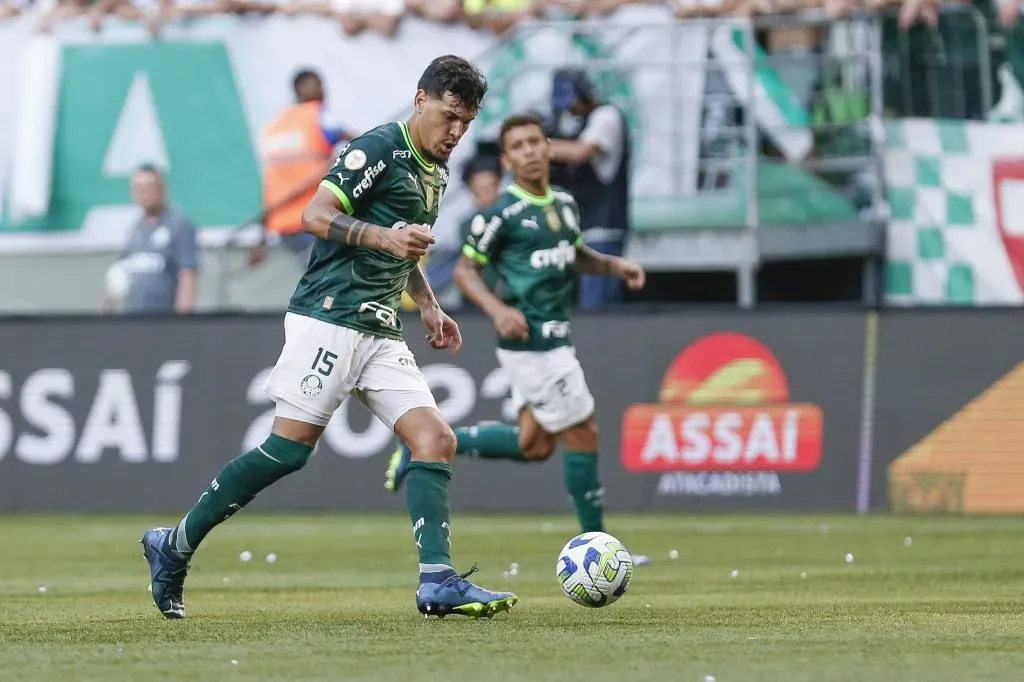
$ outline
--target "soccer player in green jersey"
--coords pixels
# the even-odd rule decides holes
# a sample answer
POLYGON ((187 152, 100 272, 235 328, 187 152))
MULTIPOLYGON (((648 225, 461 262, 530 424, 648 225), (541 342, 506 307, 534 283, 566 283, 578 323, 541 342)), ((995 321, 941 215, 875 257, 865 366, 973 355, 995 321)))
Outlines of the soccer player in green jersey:
MULTIPOLYGON (((603 255, 583 245, 579 229, 579 209, 572 195, 549 186, 549 143, 539 118, 524 113, 504 120, 500 133, 503 165, 512 173, 514 181, 493 204, 473 217, 454 279, 465 295, 492 318, 498 333, 497 359, 510 376, 513 401, 519 412, 518 426, 492 422, 456 429, 458 454, 483 458, 528 461, 546 460, 560 442, 564 448, 564 482, 573 501, 582 532, 603 531, 603 491, 597 464, 598 434, 594 413, 595 405, 570 337, 570 321, 576 272, 618 276, 634 291, 643 287, 646 275, 640 265, 619 257, 603 255), (484 265, 494 268, 507 287, 503 301, 487 287, 481 272, 484 265)), ((386 486, 395 491, 408 478, 412 451, 403 444, 392 458, 386 486)))
POLYGON ((447 161, 478 111, 488 86, 480 71, 464 59, 448 55, 434 60, 420 77, 410 120, 383 124, 358 137, 345 148, 302 215, 303 226, 317 238, 306 272, 295 289, 284 320, 285 344, 265 386, 278 405, 271 433, 261 445, 228 462, 176 527, 149 529, 141 540, 150 567, 153 599, 166 618, 184 618, 183 584, 193 553, 211 530, 248 504, 263 489, 304 466, 336 408, 352 394, 409 444, 412 453, 406 476, 407 503, 420 562, 416 607, 426 615, 490 616, 513 607, 516 595, 480 589, 455 572, 450 555, 448 487, 457 442, 403 338, 397 311, 404 290, 417 302, 432 348, 458 350, 462 340, 457 324, 441 310, 417 262, 434 240, 430 232, 448 181, 447 161))

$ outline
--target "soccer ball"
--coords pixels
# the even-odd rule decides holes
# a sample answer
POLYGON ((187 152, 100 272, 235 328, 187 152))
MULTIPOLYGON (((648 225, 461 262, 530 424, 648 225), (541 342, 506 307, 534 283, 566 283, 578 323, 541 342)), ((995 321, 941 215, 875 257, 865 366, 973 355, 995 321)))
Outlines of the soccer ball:
POLYGON ((105 275, 105 289, 107 294, 114 302, 121 303, 127 297, 131 287, 131 272, 124 260, 118 260, 109 266, 105 275))
POLYGON ((573 601, 582 606, 595 608, 606 606, 615 602, 624 594, 630 583, 633 572, 633 564, 631 555, 624 545, 611 535, 601 532, 587 532, 572 538, 563 548, 556 563, 556 577, 566 595, 573 601))

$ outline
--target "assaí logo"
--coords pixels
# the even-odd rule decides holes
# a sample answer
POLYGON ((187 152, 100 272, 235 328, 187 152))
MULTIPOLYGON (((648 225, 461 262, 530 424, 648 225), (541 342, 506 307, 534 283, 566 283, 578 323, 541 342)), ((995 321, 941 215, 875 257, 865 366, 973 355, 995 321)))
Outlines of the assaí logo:
POLYGON ((621 460, 627 470, 639 473, 662 472, 688 472, 664 476, 658 491, 664 494, 708 495, 739 495, 780 494, 777 472, 810 472, 817 468, 821 459, 823 422, 821 408, 811 403, 790 403, 787 376, 771 351, 756 339, 736 333, 724 332, 705 336, 681 351, 669 368, 662 382, 658 404, 632 404, 623 417, 621 460))
POLYGON ((116 457, 125 462, 175 462, 179 457, 183 395, 181 383, 190 370, 190 363, 181 359, 162 363, 153 376, 134 376, 126 369, 104 369, 87 377, 86 372, 57 368, 44 368, 33 371, 18 385, 8 372, 0 370, 0 461, 11 454, 15 460, 34 465, 55 465, 71 457, 78 463, 96 463, 103 455, 116 457), (136 390, 152 390, 152 434, 148 440, 136 390), (96 389, 83 390, 85 384, 96 389))

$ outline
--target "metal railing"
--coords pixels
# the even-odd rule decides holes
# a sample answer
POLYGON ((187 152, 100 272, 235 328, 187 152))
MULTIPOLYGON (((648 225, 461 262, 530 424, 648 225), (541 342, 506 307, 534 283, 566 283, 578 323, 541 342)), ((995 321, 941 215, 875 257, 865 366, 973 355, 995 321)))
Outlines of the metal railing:
POLYGON ((937 28, 916 25, 905 31, 899 28, 895 13, 885 14, 883 21, 883 74, 884 96, 887 113, 892 116, 958 119, 982 119, 992 109, 994 76, 991 55, 996 43, 983 13, 971 5, 941 6, 937 28))
MULTIPOLYGON (((991 109, 993 96, 989 30, 983 16, 972 6, 943 7, 938 28, 916 27, 905 33, 897 28, 895 14, 860 13, 833 20, 819 10, 747 19, 710 19, 622 24, 606 20, 533 22, 519 27, 473 60, 487 67, 492 86, 486 107, 508 113, 525 110, 547 111, 551 71, 575 62, 593 74, 603 98, 624 108, 634 144, 634 195, 640 200, 650 196, 676 198, 735 207, 735 216, 715 225, 753 233, 769 224, 788 220, 786 213, 772 213, 771 206, 803 203, 803 190, 772 186, 772 197, 762 197, 762 184, 784 170, 812 179, 821 190, 849 202, 855 216, 868 220, 883 217, 882 120, 886 115, 981 118, 991 109), (772 49, 775 38, 794 31, 803 32, 796 40, 785 41, 786 49, 772 49), (572 49, 537 49, 555 43, 572 49)), ((500 116, 490 120, 482 113, 475 136, 494 136, 500 116)), ((741 290, 751 288, 752 270, 741 278, 741 290)), ((792 221, 828 220, 805 213, 792 221)), ((391 118, 407 118, 410 109, 404 108, 391 118)), ((681 222, 689 217, 684 209, 675 213, 681 222)), ((233 271, 225 265, 224 276, 231 279, 233 271)), ((226 282, 221 289, 230 298, 226 282)))

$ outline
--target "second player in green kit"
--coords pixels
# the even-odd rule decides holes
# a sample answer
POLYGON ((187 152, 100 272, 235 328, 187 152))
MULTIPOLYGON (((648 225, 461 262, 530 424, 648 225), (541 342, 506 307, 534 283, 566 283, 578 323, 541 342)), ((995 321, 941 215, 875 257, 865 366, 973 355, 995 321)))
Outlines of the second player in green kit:
MULTIPOLYGON (((584 246, 579 227, 579 209, 573 196, 550 186, 548 142, 539 118, 519 114, 504 121, 501 130, 502 161, 515 180, 494 204, 473 217, 454 278, 466 296, 493 319, 497 332, 497 358, 510 377, 518 425, 490 422, 456 429, 458 455, 532 462, 549 458, 560 443, 564 450, 564 479, 583 531, 604 531, 603 506, 604 491, 598 471, 595 403, 574 349, 570 323, 577 272, 619 276, 632 290, 644 286, 645 274, 638 264, 622 258, 603 255, 584 246), (501 300, 485 284, 481 271, 486 266, 493 268, 506 286, 501 300)), ((404 444, 394 455, 388 473, 388 487, 395 490, 402 484, 411 454, 404 444)))

